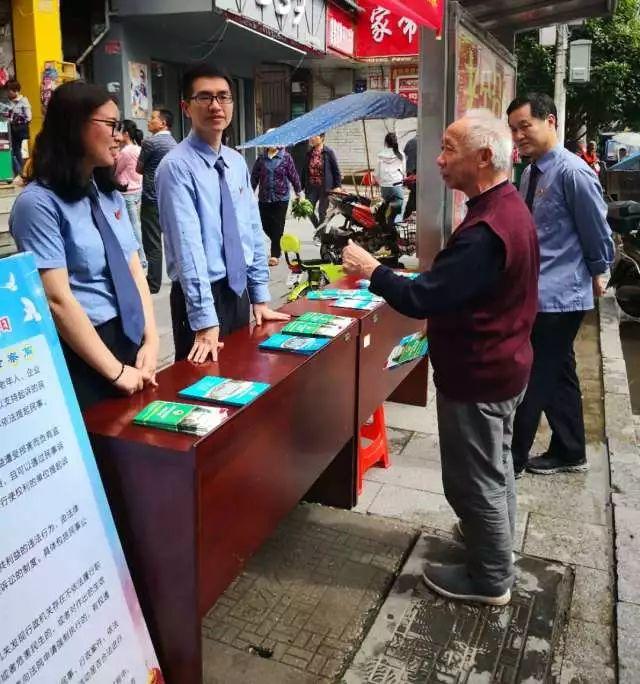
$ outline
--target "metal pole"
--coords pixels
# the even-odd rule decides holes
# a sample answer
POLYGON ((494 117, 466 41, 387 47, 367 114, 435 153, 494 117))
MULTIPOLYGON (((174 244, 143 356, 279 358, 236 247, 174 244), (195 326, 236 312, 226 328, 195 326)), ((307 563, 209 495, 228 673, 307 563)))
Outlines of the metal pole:
POLYGON ((364 135, 365 149, 367 165, 367 172, 369 175, 370 180, 369 189, 370 198, 373 199, 373 178, 371 172, 371 166, 369 153, 368 142, 366 127, 366 120, 362 118, 363 131, 364 135))
POLYGON ((565 136, 566 114, 566 77, 568 45, 569 32, 566 24, 560 24, 557 26, 556 47, 555 86, 554 98, 558 115, 557 119, 558 139, 561 144, 564 144, 565 136))

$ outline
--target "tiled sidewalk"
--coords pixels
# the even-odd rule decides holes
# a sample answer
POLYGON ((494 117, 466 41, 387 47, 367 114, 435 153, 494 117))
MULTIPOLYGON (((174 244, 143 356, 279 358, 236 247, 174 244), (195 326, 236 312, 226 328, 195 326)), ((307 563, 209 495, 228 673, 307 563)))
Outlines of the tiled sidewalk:
MULTIPOLYGON (((582 384, 591 469, 588 473, 545 476, 527 475, 518 482, 518 517, 516 551, 570 565, 576 574, 561 665, 561 683, 582 681, 603 683, 615 681, 613 622, 614 582, 612 572, 613 540, 609 502, 609 470, 603 432, 603 399, 597 317, 592 313, 583 326, 576 347, 579 370, 582 384)), ((449 532, 455 518, 443 495, 440 472, 434 389, 431 384, 427 409, 386 404, 386 418, 393 447, 392 466, 388 469, 373 468, 366 473, 364 488, 356 512, 388 517, 449 532)), ((538 450, 543 452, 549 430, 542 428, 537 439, 538 450)))

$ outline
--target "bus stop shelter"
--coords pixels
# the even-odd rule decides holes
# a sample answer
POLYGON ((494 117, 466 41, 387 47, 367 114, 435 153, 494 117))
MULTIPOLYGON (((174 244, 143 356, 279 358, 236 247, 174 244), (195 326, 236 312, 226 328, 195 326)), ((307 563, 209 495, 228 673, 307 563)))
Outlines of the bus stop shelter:
POLYGON ((418 252, 421 268, 428 268, 433 259, 464 214, 464 196, 447 190, 441 180, 435 161, 440 151, 442 130, 470 108, 485 107, 504 117, 509 102, 515 96, 516 64, 513 52, 516 33, 551 25, 610 15, 615 9, 618 0, 462 0, 447 3, 441 39, 428 30, 422 29, 420 60, 420 90, 418 179, 418 252))

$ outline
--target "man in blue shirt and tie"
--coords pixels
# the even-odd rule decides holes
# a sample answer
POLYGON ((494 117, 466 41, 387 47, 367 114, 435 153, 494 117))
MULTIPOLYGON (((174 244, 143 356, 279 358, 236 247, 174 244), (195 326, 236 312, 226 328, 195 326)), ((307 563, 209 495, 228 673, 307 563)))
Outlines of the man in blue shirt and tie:
POLYGON ((607 220, 607 208, 597 176, 581 158, 565 149, 558 141, 556 108, 552 98, 543 94, 531 94, 512 101, 507 111, 514 141, 523 157, 531 158, 532 164, 524 171, 520 190, 534 217, 540 248, 540 267, 538 312, 531 337, 534 354, 533 366, 526 394, 516 413, 512 446, 516 477, 526 470, 538 474, 584 471, 588 469, 580 385, 577 375, 573 344, 586 311, 594 308, 594 297, 603 295, 607 280, 606 274, 614 256, 614 248, 607 220), (543 411, 553 432, 550 443, 543 456, 529 460, 529 455, 543 411))
POLYGON ((251 188, 248 168, 241 154, 221 144, 223 133, 231 123, 233 112, 233 93, 230 79, 222 70, 202 63, 183 76, 183 111, 193 124, 190 134, 164 157, 156 172, 156 186, 160 216, 164 232, 168 274, 172 282, 170 298, 176 361, 186 358, 197 363, 217 360, 222 338, 249 323, 251 303, 257 324, 271 320, 285 320, 289 317, 266 306, 269 300, 267 255, 257 202, 251 188))

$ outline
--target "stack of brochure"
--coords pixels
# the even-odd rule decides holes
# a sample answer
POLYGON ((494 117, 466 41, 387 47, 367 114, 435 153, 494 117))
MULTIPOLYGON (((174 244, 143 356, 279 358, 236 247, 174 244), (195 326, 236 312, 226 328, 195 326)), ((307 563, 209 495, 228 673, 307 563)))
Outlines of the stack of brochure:
POLYGON ((194 384, 180 391, 179 395, 186 398, 210 401, 233 406, 245 406, 262 394, 271 386, 267 383, 242 380, 235 380, 217 376, 205 376, 194 384))
POLYGON ((400 340, 399 344, 395 346, 388 358, 386 368, 392 368, 397 366, 414 360, 426 355, 428 351, 428 341, 424 333, 415 333, 405 337, 400 340))
POLYGON ((380 306, 382 302, 382 300, 378 298, 374 299, 370 298, 369 299, 361 298, 343 298, 337 300, 331 304, 332 307, 359 310, 373 310, 380 306))
POLYGON ((382 298, 365 289, 325 289, 323 290, 313 290, 307 293, 307 299, 314 300, 350 299, 358 299, 370 301, 383 301, 382 298))
POLYGON ((296 353, 306 355, 311 355, 328 344, 331 339, 324 337, 304 337, 293 335, 279 334, 275 334, 265 340, 259 344, 259 348, 269 351, 280 351, 296 353))
POLYGON ((201 406, 157 400, 145 407, 133 420, 134 424, 201 436, 206 434, 222 423, 228 414, 228 409, 201 406))
POLYGON ((326 337, 333 338, 341 333, 353 322, 354 318, 314 312, 305 312, 296 319, 291 321, 284 326, 281 332, 286 335, 296 335, 326 337))

